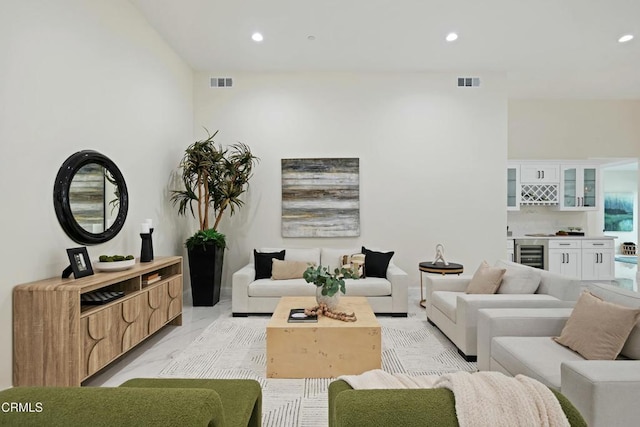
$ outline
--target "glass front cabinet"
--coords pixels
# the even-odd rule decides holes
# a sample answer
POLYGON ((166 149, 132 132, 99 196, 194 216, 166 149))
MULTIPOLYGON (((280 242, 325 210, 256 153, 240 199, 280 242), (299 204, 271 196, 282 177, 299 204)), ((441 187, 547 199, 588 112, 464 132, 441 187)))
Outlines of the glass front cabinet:
POLYGON ((519 165, 513 164, 507 164, 507 211, 513 211, 520 210, 520 202, 521 198, 520 185, 520 169, 519 165))
POLYGON ((581 165, 561 165, 561 181, 559 210, 565 210, 586 211, 598 209, 598 175, 599 171, 597 166, 581 165))

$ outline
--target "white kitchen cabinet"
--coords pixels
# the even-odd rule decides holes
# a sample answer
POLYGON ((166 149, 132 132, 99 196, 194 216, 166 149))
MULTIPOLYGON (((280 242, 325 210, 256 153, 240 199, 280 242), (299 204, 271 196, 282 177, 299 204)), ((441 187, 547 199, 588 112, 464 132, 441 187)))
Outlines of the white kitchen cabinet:
POLYGON ((515 164, 508 164, 507 169, 507 211, 515 211, 520 210, 521 191, 520 188, 520 169, 519 165, 515 164))
POLYGON ((512 239, 507 239, 506 247, 506 251, 507 257, 506 259, 512 262, 515 262, 515 257, 514 240, 512 239))
POLYGON ((578 211, 598 210, 598 167, 591 165, 561 165, 560 198, 558 208, 559 210, 578 211))
POLYGON ((615 277, 615 250, 613 246, 613 240, 584 240, 582 243, 582 280, 613 280, 615 277))
POLYGON ((580 279, 582 275, 582 266, 581 268, 582 257, 581 240, 566 240, 549 240, 548 254, 549 258, 548 263, 548 270, 555 273, 580 279))
POLYGON ((556 184, 560 182, 560 166, 552 164, 530 164, 522 163, 520 166, 520 183, 547 184, 556 184))

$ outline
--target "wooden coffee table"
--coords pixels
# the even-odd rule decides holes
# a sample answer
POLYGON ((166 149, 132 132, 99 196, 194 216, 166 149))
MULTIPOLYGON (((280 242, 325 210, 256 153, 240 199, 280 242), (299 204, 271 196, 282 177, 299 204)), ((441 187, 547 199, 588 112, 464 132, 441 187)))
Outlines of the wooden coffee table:
POLYGON ((341 296, 338 311, 356 312, 357 322, 345 322, 320 316, 317 323, 287 323, 290 308, 310 308, 316 305, 315 297, 282 297, 266 329, 267 378, 329 378, 345 375, 359 374, 369 370, 381 368, 381 328, 365 297, 349 297, 341 296))

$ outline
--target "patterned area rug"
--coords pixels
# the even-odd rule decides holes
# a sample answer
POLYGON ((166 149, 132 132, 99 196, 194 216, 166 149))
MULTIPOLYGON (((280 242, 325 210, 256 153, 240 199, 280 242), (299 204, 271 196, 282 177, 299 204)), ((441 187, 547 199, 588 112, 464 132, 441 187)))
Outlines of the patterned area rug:
MULTIPOLYGON (((160 373, 160 377, 189 378, 245 378, 260 381, 263 393, 263 427, 295 426, 300 427, 325 427, 328 423, 327 394, 328 385, 333 379, 269 379, 265 378, 266 366, 266 326, 269 319, 264 317, 234 318, 229 315, 215 321, 191 344, 160 373)), ((460 370, 476 371, 476 364, 467 362, 458 354, 456 349, 441 332, 427 323, 424 311, 410 313, 408 318, 377 317, 382 329, 382 369, 391 373, 402 373, 415 376, 441 374, 460 370)))

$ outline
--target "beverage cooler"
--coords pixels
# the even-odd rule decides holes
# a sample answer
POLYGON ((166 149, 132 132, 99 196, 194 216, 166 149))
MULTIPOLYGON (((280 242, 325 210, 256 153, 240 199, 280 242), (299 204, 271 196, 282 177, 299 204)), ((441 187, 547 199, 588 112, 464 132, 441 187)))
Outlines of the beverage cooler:
POLYGON ((522 239, 515 239, 515 262, 532 267, 547 270, 548 268, 548 240, 522 239))

